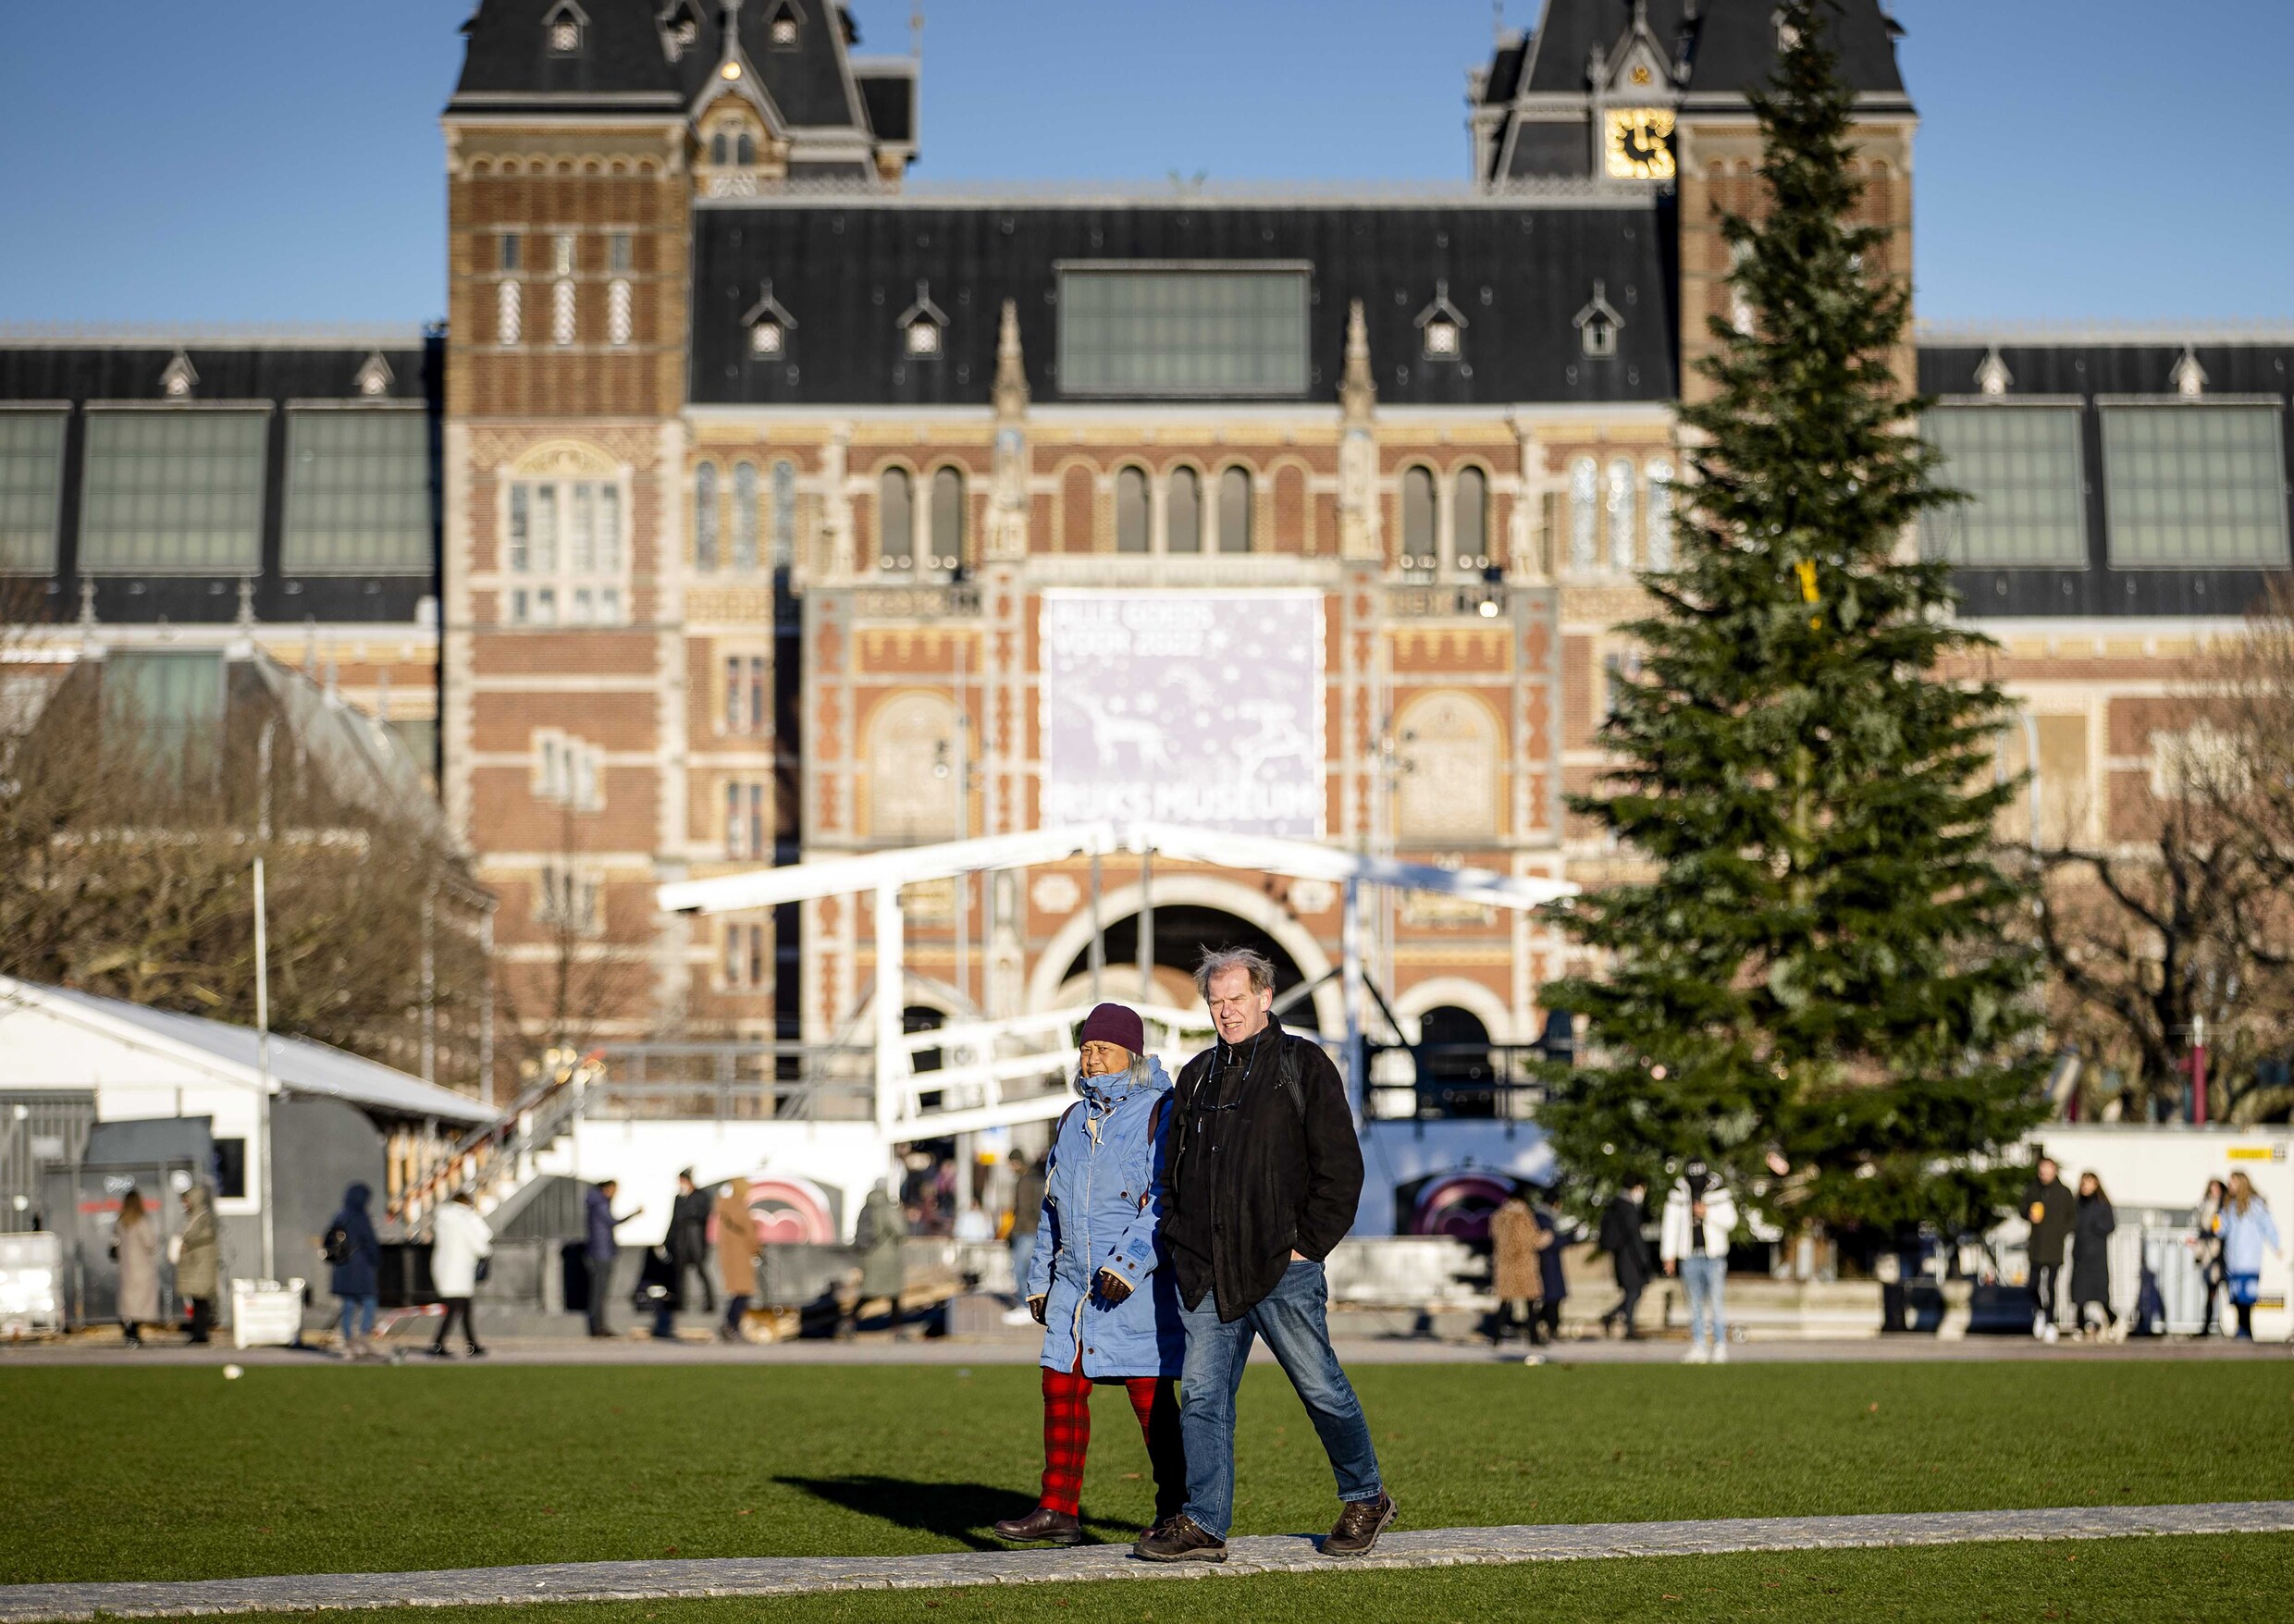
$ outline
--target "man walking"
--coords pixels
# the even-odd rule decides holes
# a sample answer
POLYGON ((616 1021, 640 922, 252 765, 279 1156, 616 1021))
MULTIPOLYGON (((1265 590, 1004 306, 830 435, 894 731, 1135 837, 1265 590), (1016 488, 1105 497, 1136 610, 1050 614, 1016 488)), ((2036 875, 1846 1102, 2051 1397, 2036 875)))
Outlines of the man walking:
POLYGON ((1646 1179, 1632 1174, 1603 1212, 1597 1237, 1598 1247, 1610 1255, 1621 1300, 1602 1316, 1604 1330, 1621 1330, 1625 1339, 1638 1339, 1634 1322, 1638 1301, 1649 1277, 1648 1257, 1644 1237, 1646 1179))
POLYGON ((1661 1221, 1660 1253, 1665 1273, 1681 1277, 1687 1296, 1690 1342, 1684 1360, 1689 1363, 1726 1362, 1728 1356, 1723 1293, 1728 1252, 1737 1216, 1733 1196, 1702 1160, 1690 1160, 1670 1194, 1661 1221))
POLYGON ((2060 1181, 2057 1163, 2043 1155, 2036 1164, 2034 1179, 2025 1191, 2022 1208, 2029 1227, 2028 1252, 2036 1309, 2032 1328, 2033 1336, 2052 1344, 2057 1340, 2057 1294, 2066 1251, 2077 1220, 2077 1204, 2069 1189, 2060 1181))
POLYGON ((705 1311, 714 1314, 716 1308, 715 1289, 709 1272, 709 1245, 707 1236, 714 1201, 710 1193, 697 1188, 691 1168, 679 1172, 670 1237, 670 1249, 676 1286, 672 1295, 683 1302, 685 1273, 690 1271, 700 1282, 705 1311))
POLYGON ((641 1214, 642 1207, 616 1219, 610 1209, 619 1186, 616 1180, 609 1178, 590 1187, 585 1201, 586 1235, 585 1253, 588 1278, 588 1334, 595 1338, 611 1335, 607 1320, 607 1308, 618 1250, 617 1227, 641 1214))
POLYGON ((1236 1398, 1254 1336, 1264 1335, 1308 1410, 1333 1469, 1343 1510, 1322 1551, 1344 1557, 1370 1553, 1397 1513, 1384 1488, 1363 1409, 1329 1343, 1323 1261, 1351 1225, 1363 1180, 1362 1159, 1344 1084, 1319 1044, 1285 1032, 1272 1015, 1273 966, 1255 951, 1206 952, 1196 975, 1218 1037, 1213 1047, 1185 1066, 1176 1087, 1165 1193, 1166 1242, 1178 1291, 1187 1342, 1181 1384, 1181 1426, 1189 1493, 1184 1508, 1141 1537, 1134 1554, 1154 1561, 1224 1561, 1233 1507, 1236 1398))

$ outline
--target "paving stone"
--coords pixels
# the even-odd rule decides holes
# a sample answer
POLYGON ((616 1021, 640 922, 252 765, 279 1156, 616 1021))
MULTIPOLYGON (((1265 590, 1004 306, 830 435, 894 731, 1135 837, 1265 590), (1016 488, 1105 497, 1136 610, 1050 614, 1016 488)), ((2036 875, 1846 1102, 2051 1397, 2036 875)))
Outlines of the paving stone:
POLYGON ((1225 1566, 1141 1563, 1119 1544, 1050 1551, 1003 1550, 898 1556, 727 1558, 566 1564, 424 1572, 288 1576, 187 1582, 69 1583, 0 1587, 0 1624, 43 1624, 56 1620, 408 1606, 777 1596, 845 1591, 1084 1581, 1208 1579, 1269 1572, 1392 1569, 1740 1552, 1945 1544, 1980 1541, 2089 1539, 2145 1535, 2294 1532, 2294 1501, 2164 1506, 1398 1531, 1388 1534, 1373 1556, 1346 1562, 1320 1556, 1318 1539, 1301 1534, 1234 1540, 1225 1566))

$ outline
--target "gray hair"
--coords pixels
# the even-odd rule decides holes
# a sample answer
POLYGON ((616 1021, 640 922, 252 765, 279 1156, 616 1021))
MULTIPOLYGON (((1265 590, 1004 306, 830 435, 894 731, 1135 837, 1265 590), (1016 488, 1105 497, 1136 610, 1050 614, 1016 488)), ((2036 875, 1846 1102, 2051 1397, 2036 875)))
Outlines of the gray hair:
POLYGON ((1252 990, 1272 991, 1275 980, 1275 966, 1266 956, 1251 947, 1219 949, 1204 948, 1193 977, 1199 992, 1207 1002, 1209 981, 1217 975, 1238 967, 1247 971, 1252 990))

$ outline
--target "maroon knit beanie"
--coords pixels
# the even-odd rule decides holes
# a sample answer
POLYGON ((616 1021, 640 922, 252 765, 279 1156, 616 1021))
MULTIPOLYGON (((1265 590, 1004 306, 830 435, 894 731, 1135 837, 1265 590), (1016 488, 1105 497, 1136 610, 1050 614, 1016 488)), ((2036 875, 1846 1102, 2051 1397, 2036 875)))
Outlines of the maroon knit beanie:
POLYGON ((1141 1017, 1129 1008, 1112 1003, 1103 1003, 1092 1009, 1082 1023, 1078 1040, 1079 1045, 1094 1040, 1112 1042, 1135 1054, 1144 1052, 1144 1028, 1141 1017))

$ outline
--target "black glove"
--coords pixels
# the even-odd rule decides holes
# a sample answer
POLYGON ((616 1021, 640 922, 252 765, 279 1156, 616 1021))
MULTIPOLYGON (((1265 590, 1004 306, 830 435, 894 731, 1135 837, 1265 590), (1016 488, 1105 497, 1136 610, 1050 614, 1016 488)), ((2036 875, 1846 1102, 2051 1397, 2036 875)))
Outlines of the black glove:
POLYGON ((1102 1269, 1096 1276, 1095 1287, 1103 1301, 1111 1307, 1119 1305, 1132 1294, 1133 1287, 1130 1283, 1111 1270, 1102 1269))
POLYGON ((1028 1298, 1029 1310, 1034 1320, 1040 1324, 1046 1323, 1046 1313, 1047 1297, 1040 1295, 1028 1298))

